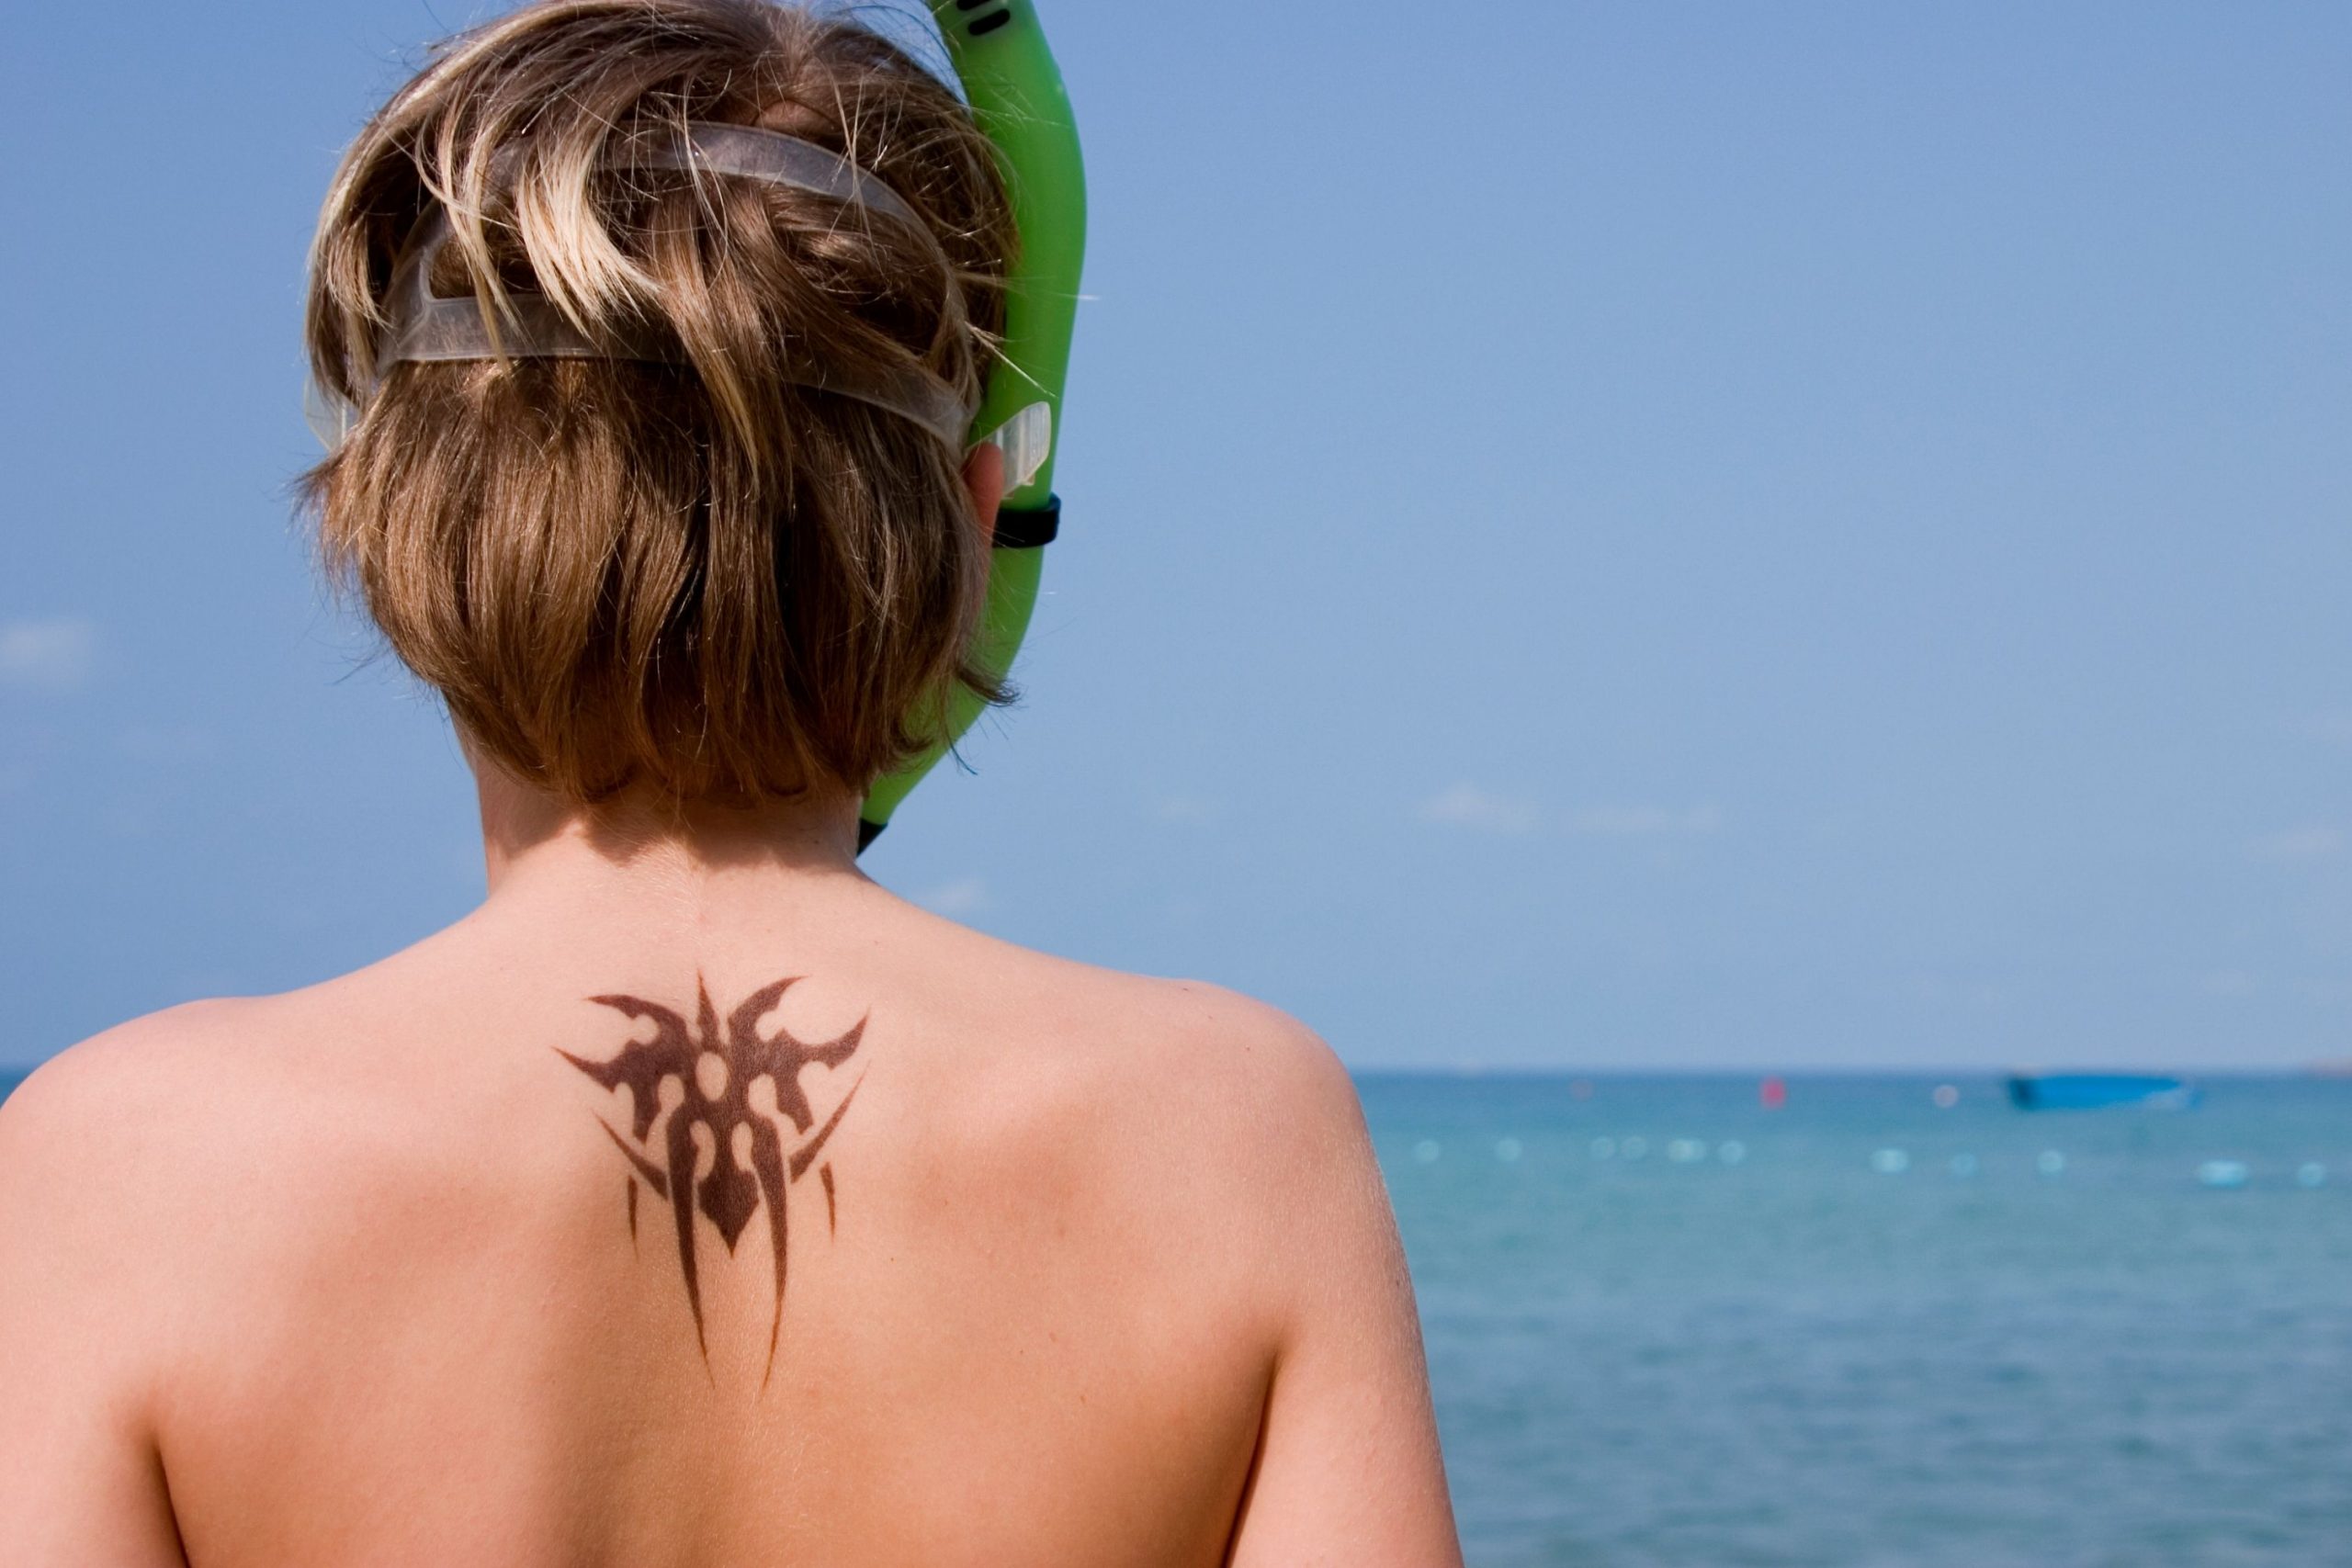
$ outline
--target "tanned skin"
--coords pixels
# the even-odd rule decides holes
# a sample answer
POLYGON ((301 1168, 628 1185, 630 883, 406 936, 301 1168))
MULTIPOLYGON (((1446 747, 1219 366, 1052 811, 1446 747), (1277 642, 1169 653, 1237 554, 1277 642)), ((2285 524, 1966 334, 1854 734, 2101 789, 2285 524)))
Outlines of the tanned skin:
MULTIPOLYGON (((0 1539, 10 1564, 234 1568, 285 1564, 700 1568, 754 1564, 1444 1568, 1458 1562, 1412 1295, 1354 1093, 1330 1050, 1287 1016, 1212 987, 1115 975, 1010 947, 903 903, 858 872, 854 802, 840 797, 754 813, 697 812, 678 830, 623 809, 600 823, 479 768, 489 896, 475 913, 379 964, 298 993, 196 1003, 130 1022, 63 1054, 0 1106, 0 1539)), ((999 472, 984 448, 968 477, 989 516, 999 472)))

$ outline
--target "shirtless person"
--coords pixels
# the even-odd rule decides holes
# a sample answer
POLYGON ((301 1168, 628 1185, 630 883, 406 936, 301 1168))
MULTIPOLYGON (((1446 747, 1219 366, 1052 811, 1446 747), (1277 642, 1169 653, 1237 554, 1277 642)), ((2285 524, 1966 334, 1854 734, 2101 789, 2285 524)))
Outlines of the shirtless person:
POLYGON ((286 996, 204 1001, 130 1022, 57 1057, 0 1107, 0 1560, 17 1565, 247 1565, 1220 1564, 1433 1568, 1458 1562, 1408 1281, 1353 1092, 1330 1051, 1289 1018, 1215 987, 1109 974, 1009 947, 908 906, 855 868, 858 799, 919 739, 908 720, 965 667, 1003 466, 924 413, 976 396, 1013 236, 997 167, 957 98, 868 31, 746 0, 548 0, 457 39, 370 124, 330 193, 314 264, 310 336, 317 373, 363 406, 356 427, 311 479, 324 545, 399 656, 446 700, 479 779, 489 897, 468 919, 366 970, 286 996), (848 157, 921 220, 805 188, 690 170, 658 150, 708 126, 759 126, 848 157), (395 272, 442 225, 428 290, 444 300, 507 294, 514 358, 400 358, 395 272), (558 318, 588 346, 566 356, 527 341, 558 318))

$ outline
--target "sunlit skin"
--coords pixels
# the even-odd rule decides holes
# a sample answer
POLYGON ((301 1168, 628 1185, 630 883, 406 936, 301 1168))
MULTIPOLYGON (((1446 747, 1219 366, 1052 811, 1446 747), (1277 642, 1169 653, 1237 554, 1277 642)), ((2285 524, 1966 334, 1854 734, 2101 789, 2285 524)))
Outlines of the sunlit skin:
MULTIPOLYGON (((663 822, 626 805, 596 821, 491 770, 478 769, 489 896, 470 916, 376 965, 284 996, 206 1001, 133 1021, 66 1053, 0 1107, 0 1535, 10 1562, 234 1568, 266 1564, 1148 1564, 1440 1568, 1457 1561, 1409 1284, 1351 1087, 1328 1049, 1295 1021, 1212 986, 1119 976, 1013 948, 924 912, 860 874, 850 797, 663 822), (854 1045, 799 1069, 808 1129, 764 1088, 751 1101, 792 1150, 856 1092, 821 1149, 837 1182, 724 1183, 733 1247, 701 1215, 696 1313, 683 1290, 675 1213, 631 1162, 632 1103, 565 1057, 603 1063, 657 1026, 598 998, 637 998, 693 1020, 705 985, 718 1016, 787 976, 757 1035, 854 1045), (789 1286, 780 1299, 770 1224, 744 1206, 775 1190, 788 1208, 789 1286)), ((966 472, 987 525, 1001 470, 985 447, 966 472)))

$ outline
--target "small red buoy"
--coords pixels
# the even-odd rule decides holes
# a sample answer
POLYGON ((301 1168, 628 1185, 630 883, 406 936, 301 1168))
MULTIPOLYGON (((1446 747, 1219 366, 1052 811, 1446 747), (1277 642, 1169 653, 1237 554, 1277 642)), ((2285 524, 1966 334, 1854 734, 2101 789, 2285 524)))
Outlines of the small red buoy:
POLYGON ((1774 1076, 1764 1078, 1759 1087, 1759 1100, 1764 1109, 1778 1110, 1785 1105, 1787 1098, 1787 1089, 1784 1080, 1781 1077, 1774 1076))

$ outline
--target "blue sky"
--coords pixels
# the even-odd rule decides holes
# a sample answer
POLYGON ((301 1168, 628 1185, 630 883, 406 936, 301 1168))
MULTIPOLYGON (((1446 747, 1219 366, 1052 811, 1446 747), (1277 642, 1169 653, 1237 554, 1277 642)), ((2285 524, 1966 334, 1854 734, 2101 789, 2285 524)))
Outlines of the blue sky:
MULTIPOLYGON (((1231 984, 1301 1013, 1358 1066, 1761 1066, 2153 1063, 2257 1066, 2352 1055, 2352 11, 2337 6, 1420 5, 1047 4, 1089 147, 1095 228, 1059 471, 1068 519, 1022 676, 1030 699, 967 748, 977 773, 927 783, 867 862, 882 880, 1004 936, 1092 961, 1231 984)), ((14 1023, 0 1060, 32 1061, 118 1020, 194 996, 288 988, 366 963, 460 915, 481 894, 469 787, 441 718, 317 588, 286 485, 312 451, 300 416, 299 307, 304 243, 336 152, 431 38, 488 11, 401 0, 30 8, 11 24, 0 378, 0 990, 14 1023)))

